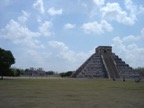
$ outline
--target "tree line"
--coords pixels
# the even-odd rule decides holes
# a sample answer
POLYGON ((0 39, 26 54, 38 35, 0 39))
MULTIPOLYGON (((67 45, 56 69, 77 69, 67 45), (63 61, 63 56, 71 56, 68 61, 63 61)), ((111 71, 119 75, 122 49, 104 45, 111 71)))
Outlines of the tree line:
POLYGON ((139 73, 143 78, 144 76, 144 67, 137 67, 139 68, 135 68, 135 71, 139 73))
MULTIPOLYGON (((25 69, 20 69, 11 67, 11 65, 15 63, 15 59, 11 51, 9 50, 7 50, 0 48, 0 75, 2 80, 3 78, 3 76, 16 76, 25 75, 26 73, 32 71, 28 69, 23 70, 25 69)), ((58 76, 65 77, 69 77, 72 73, 72 71, 68 71, 68 72, 57 73, 60 75, 58 76)), ((46 74, 43 74, 48 76, 57 74, 56 72, 52 71, 42 71, 46 74)), ((28 74, 31 75, 32 75, 32 73, 28 74)))
MULTIPOLYGON (((0 75, 2 80, 3 78, 3 76, 17 76, 24 75, 28 72, 31 72, 31 70, 27 69, 23 70, 25 69, 11 68, 11 65, 15 63, 15 59, 11 51, 2 49, 1 47, 0 49, 0 75)), ((43 71, 45 74, 44 75, 48 76, 57 74, 62 77, 68 77, 72 75, 73 71, 69 71, 65 72, 57 73, 53 71, 43 71)), ((144 67, 137 67, 139 68, 135 68, 134 70, 139 73, 143 78, 144 76, 144 67)), ((32 75, 32 73, 29 73, 29 75, 32 75)))
MULTIPOLYGON (((13 77, 20 76, 34 76, 32 74, 34 73, 29 69, 20 69, 12 67, 10 68, 9 68, 7 72, 3 73, 3 76, 15 76, 13 77)), ((53 76, 66 77, 70 77, 73 72, 74 71, 60 72, 60 73, 53 71, 43 71, 43 74, 36 75, 39 76, 53 76)))

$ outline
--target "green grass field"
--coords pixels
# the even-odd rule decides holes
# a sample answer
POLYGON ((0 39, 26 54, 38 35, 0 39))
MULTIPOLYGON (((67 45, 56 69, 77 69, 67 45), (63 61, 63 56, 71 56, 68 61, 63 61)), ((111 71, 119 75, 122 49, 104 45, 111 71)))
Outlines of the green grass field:
POLYGON ((0 108, 144 108, 144 82, 136 83, 133 81, 128 80, 130 81, 123 82, 119 80, 120 81, 114 81, 102 79, 60 79, 44 78, 30 79, 11 78, 4 80, 0 80, 0 108))

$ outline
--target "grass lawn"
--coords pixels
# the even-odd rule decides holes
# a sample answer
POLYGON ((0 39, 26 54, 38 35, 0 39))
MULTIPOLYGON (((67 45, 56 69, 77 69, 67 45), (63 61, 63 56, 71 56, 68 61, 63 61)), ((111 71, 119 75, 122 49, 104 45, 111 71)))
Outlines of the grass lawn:
POLYGON ((60 79, 44 78, 30 79, 10 78, 12 79, 0 80, 0 108, 144 108, 144 82, 136 83, 135 82, 130 80, 125 82, 120 81, 116 81, 101 79, 60 79))

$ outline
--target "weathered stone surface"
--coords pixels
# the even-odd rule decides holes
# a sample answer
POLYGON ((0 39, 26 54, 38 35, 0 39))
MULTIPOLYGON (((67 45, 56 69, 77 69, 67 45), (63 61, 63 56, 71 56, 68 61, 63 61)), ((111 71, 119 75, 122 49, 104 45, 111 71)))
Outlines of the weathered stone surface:
POLYGON ((89 58, 77 69, 75 73, 73 73, 71 77, 78 78, 96 78, 94 77, 110 78, 114 79, 117 78, 130 78, 139 77, 140 75, 136 72, 127 64, 120 58, 116 55, 113 53, 112 52, 112 47, 110 46, 100 46, 98 47, 97 47, 94 54, 89 58))

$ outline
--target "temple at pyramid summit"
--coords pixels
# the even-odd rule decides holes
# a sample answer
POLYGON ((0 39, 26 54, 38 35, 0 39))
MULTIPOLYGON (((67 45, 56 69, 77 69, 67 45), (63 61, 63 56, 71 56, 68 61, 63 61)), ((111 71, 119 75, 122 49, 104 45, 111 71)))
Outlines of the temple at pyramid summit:
POLYGON ((104 78, 116 79, 119 78, 131 78, 140 77, 140 76, 136 71, 135 73, 134 69, 127 64, 120 58, 114 53, 112 51, 112 47, 110 46, 100 46, 96 48, 95 53, 90 56, 75 72, 71 75, 71 77, 76 78, 95 78, 99 77, 104 78))

